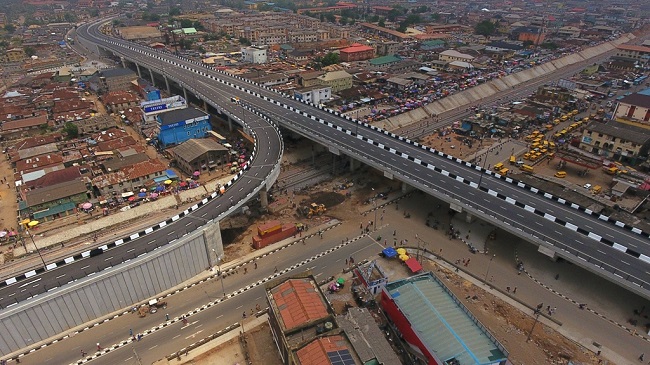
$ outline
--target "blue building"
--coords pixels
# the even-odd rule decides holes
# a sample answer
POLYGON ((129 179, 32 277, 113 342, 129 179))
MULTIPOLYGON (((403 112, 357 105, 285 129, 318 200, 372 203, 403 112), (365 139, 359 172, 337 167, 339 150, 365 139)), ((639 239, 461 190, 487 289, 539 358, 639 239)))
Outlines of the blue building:
POLYGON ((204 138, 211 129, 209 114, 195 108, 185 108, 171 111, 159 114, 156 117, 159 126, 158 141, 162 148, 166 148, 172 145, 177 145, 194 138, 204 138))

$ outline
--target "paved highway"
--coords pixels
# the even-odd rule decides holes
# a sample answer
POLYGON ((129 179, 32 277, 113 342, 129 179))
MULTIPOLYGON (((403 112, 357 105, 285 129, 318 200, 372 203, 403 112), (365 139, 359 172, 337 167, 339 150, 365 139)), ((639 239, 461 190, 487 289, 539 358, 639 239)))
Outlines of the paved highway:
POLYGON ((552 247, 565 257, 613 280, 621 280, 626 286, 650 298, 648 264, 650 260, 649 240, 646 235, 637 233, 539 194, 535 191, 515 183, 510 179, 501 179, 482 172, 480 168, 430 150, 398 137, 336 116, 329 112, 283 96, 273 91, 258 87, 237 77, 205 68, 192 61, 123 41, 99 35, 94 27, 90 29, 95 33, 82 36, 135 62, 163 70, 170 77, 205 90, 200 90, 203 95, 228 109, 224 94, 239 97, 244 103, 274 119, 283 126, 302 134, 318 142, 332 147, 365 163, 383 170, 412 186, 449 201, 466 205, 504 227, 520 233, 523 237, 534 238, 552 247))

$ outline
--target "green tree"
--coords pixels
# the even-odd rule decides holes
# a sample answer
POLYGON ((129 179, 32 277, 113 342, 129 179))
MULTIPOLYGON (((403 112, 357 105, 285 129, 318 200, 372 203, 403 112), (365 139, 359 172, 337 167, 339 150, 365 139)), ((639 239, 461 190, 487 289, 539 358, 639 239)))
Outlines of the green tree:
POLYGON ((383 18, 380 18, 378 21, 378 26, 383 27, 385 27, 385 22, 383 18))
POLYGON ((36 55, 36 50, 32 47, 25 47, 24 49, 25 53, 28 57, 32 57, 32 56, 36 55))
POLYGON ((98 17, 99 15, 99 10, 97 9, 90 9, 89 11, 89 15, 92 17, 98 17))
POLYGON ((324 66, 332 65, 334 64, 338 64, 339 62, 339 54, 337 53, 329 52, 328 54, 323 57, 320 61, 320 63, 324 66))
POLYGON ((368 19, 369 22, 374 23, 378 22, 380 20, 379 16, 375 14, 375 15, 370 16, 368 19))
POLYGON ((387 19, 392 22, 394 22, 397 18, 403 14, 399 9, 395 8, 394 8, 390 10, 387 15, 387 19))
POLYGON ((63 17, 65 22, 71 23, 75 23, 79 20, 78 19, 77 15, 71 12, 66 12, 63 17))
POLYGON ((475 33, 483 36, 488 37, 495 33, 496 29, 496 25, 489 20, 484 20, 476 25, 475 28, 475 33))
POLYGON ((181 38, 178 42, 178 43, 182 49, 187 50, 191 49, 193 44, 193 41, 189 39, 185 38, 181 38))
POLYGON ((181 9, 177 7, 172 7, 171 9, 170 7, 169 13, 168 11, 169 16, 176 16, 181 15, 181 9))
POLYGON ((16 29, 14 25, 10 24, 6 24, 3 29, 9 33, 14 33, 16 29))
POLYGON ((242 45, 247 46, 251 45, 250 39, 249 41, 248 39, 244 37, 240 37, 239 39, 239 43, 242 45))
POLYGON ((356 19, 350 19, 348 23, 348 24, 352 26, 353 25, 354 25, 356 21, 354 20, 356 19))
POLYGON ((336 23, 336 16, 331 12, 329 12, 324 14, 326 20, 331 23, 336 23))
POLYGON ((181 19, 180 22, 180 26, 183 28, 189 28, 193 26, 193 24, 191 20, 189 19, 181 19))
POLYGON ((342 18, 339 18, 339 23, 340 25, 344 25, 348 24, 348 18, 344 17, 340 17, 342 18))
POLYGON ((528 48, 534 45, 534 42, 530 40, 527 40, 523 42, 523 46, 524 48, 528 48))
POLYGON ((79 131, 77 126, 71 122, 66 122, 64 126, 63 130, 67 135, 69 139, 77 138, 79 134, 79 131))

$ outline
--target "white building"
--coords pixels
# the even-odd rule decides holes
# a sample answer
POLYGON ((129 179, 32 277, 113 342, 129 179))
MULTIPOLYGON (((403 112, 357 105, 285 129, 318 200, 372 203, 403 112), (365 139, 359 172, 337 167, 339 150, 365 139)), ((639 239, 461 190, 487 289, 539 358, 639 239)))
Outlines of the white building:
POLYGON ((315 86, 298 89, 294 89, 294 96, 298 99, 313 103, 317 105, 321 103, 329 101, 332 91, 331 87, 327 86, 315 85, 315 86))
POLYGON ((267 49, 263 47, 254 46, 250 46, 241 49, 242 57, 244 62, 262 64, 267 62, 267 49))

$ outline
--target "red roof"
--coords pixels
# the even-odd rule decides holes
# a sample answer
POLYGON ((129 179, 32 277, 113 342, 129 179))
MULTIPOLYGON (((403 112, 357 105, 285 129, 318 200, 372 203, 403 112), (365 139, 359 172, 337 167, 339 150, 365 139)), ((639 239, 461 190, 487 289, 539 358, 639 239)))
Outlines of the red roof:
POLYGON ((355 44, 351 46, 340 50, 340 52, 347 53, 365 52, 370 51, 374 51, 374 48, 367 46, 359 44, 355 44))
POLYGON ((300 364, 319 365, 332 365, 327 353, 330 352, 339 351, 348 349, 346 342, 342 336, 337 335, 335 336, 330 336, 317 339, 308 344, 296 352, 300 364))
POLYGON ((411 272, 415 273, 423 269, 419 262, 413 257, 412 257, 405 261, 405 262, 411 271, 411 272))
POLYGON ((274 301, 283 323, 285 331, 289 331, 303 325, 328 316, 328 310, 316 285, 312 280, 306 278, 304 279, 290 279, 272 289, 271 292, 274 301))
POLYGON ((637 45, 623 44, 617 46, 618 49, 634 51, 641 52, 650 53, 650 47, 637 45))

